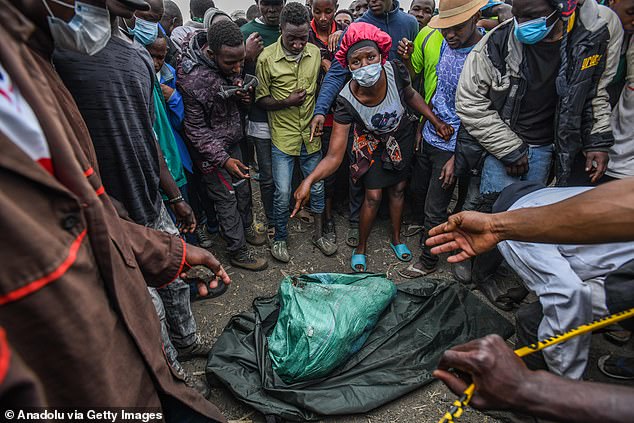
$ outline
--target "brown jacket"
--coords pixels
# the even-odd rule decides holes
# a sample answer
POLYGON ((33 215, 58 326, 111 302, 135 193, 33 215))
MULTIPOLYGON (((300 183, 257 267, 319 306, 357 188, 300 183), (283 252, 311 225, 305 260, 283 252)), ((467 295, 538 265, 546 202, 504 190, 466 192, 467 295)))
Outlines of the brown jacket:
POLYGON ((159 394, 173 397, 201 413, 219 421, 225 421, 217 408, 185 385, 171 371, 162 352, 158 318, 146 289, 147 285, 159 287, 169 283, 182 269, 185 256, 184 241, 121 219, 102 186, 89 133, 73 100, 50 64, 51 42, 6 0, 0 0, 0 61, 38 118, 49 145, 55 173, 53 178, 4 135, 0 133, 0 253, 0 326, 5 328, 9 344, 40 381, 48 406, 81 407, 160 407, 159 394))

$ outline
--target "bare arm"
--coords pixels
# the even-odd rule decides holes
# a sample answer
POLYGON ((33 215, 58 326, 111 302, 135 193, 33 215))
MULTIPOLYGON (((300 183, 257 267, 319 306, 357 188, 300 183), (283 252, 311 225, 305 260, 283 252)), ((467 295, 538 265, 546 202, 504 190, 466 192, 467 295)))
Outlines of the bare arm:
POLYGON ((532 242, 557 243, 599 243, 629 241, 634 240, 634 177, 608 183, 563 201, 547 206, 509 211, 498 216, 494 229, 502 240, 509 239, 532 242))
POLYGON ((169 205, 177 218, 177 226, 182 232, 191 233, 196 229, 196 220, 193 212, 190 206, 182 199, 180 191, 169 170, 166 162, 158 143, 156 143, 159 157, 160 173, 160 179, 159 184, 161 189, 170 200, 181 197, 181 200, 169 205))
POLYGON ((547 206, 520 209, 496 214, 486 214, 475 212, 464 212, 451 216, 447 222, 431 230, 427 245, 434 246, 431 253, 438 254, 460 249, 461 252, 448 258, 448 262, 458 262, 480 254, 493 248, 500 242, 506 240, 515 240, 528 242, 588 244, 630 241, 634 240, 634 177, 605 184, 560 202, 547 206))
POLYGON ((321 180, 328 176, 332 175, 338 169, 342 162, 346 149, 348 136, 351 124, 344 125, 334 122, 329 148, 326 156, 320 162, 313 172, 307 176, 295 192, 294 197, 296 201, 295 208, 290 216, 293 217, 300 209, 303 203, 308 199, 310 191, 310 187, 316 182, 321 180))
POLYGON ((436 132, 444 139, 448 141, 450 139, 454 132, 453 128, 442 121, 436 116, 420 94, 409 84, 404 90, 405 101, 411 108, 419 113, 432 123, 432 125, 436 128, 436 132))
POLYGON ((455 393, 460 395, 471 381, 477 386, 471 404, 475 408, 486 409, 513 410, 544 418, 560 421, 581 422, 616 422, 629 421, 634 410, 634 389, 620 386, 569 380, 544 371, 530 371, 525 365, 505 343, 500 336, 492 335, 453 348, 445 352, 434 375, 447 385, 455 393), (470 381, 463 379, 448 369, 456 369, 470 376, 470 381))

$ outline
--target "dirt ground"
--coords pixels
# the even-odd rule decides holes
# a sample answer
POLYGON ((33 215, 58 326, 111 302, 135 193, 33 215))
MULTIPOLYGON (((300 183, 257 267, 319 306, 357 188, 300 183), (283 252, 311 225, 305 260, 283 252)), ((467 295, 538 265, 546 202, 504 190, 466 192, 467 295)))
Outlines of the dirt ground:
MULTIPOLYGON (((193 308, 199 331, 204 342, 213 343, 221 333, 231 316, 250 309, 252 302, 256 297, 276 294, 280 280, 286 275, 321 272, 347 273, 351 271, 349 262, 352 249, 345 244, 345 238, 348 227, 344 215, 336 214, 338 253, 332 257, 326 258, 309 242, 312 235, 312 225, 293 219, 289 222, 289 250, 291 254, 291 263, 282 264, 271 257, 268 246, 254 247, 259 255, 270 260, 268 269, 261 272, 250 272, 231 267, 224 251, 224 243, 218 235, 214 235, 214 246, 212 250, 224 265, 232 279, 232 284, 226 293, 218 298, 193 302, 193 308)), ((442 383, 436 381, 386 405, 361 415, 342 416, 323 420, 329 423, 414 422, 424 423, 437 421, 456 398, 442 383)), ((368 252, 368 271, 387 274, 396 284, 401 280, 396 271, 405 265, 398 261, 389 247, 388 235, 389 219, 379 217, 370 238, 368 252)), ((264 422, 263 415, 239 401, 226 389, 213 389, 209 400, 217 405, 229 420, 243 422, 264 422)), ((624 347, 616 347, 605 340, 602 335, 595 334, 586 379, 614 383, 600 373, 596 365, 597 358, 610 351, 625 355, 634 355, 634 340, 624 347)), ((467 423, 504 421, 468 408, 459 421, 467 423)), ((196 360, 183 365, 197 377, 204 378, 205 360, 196 360)), ((442 257, 438 273, 433 276, 453 280, 449 266, 442 257)), ((419 237, 403 238, 415 256, 420 252, 417 248, 419 237)), ((496 278, 507 287, 519 283, 515 275, 496 278)), ((254 205, 259 221, 263 221, 261 207, 256 197, 254 205)), ((503 316, 512 322, 513 314, 500 311, 503 316)), ((254 197, 258 196, 257 184, 255 184, 254 197)), ((479 291, 473 291, 481 298, 486 301, 479 291)), ((529 296, 526 301, 532 301, 536 298, 529 296)), ((513 346, 514 337, 509 344, 513 346)))

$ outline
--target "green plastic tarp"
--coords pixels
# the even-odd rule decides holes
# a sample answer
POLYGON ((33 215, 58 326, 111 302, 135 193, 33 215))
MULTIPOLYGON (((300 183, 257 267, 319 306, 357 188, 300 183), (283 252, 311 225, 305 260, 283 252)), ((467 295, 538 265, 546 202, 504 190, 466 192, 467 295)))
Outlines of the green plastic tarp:
POLYGON ((275 373, 288 383, 325 377, 363 347, 382 313, 395 297, 397 291, 395 286, 391 281, 380 275, 316 274, 317 275, 288 276, 282 280, 278 292, 281 308, 276 325, 271 336, 267 338, 269 354, 275 373))
MULTIPOLYGON (((328 416, 363 413, 380 406, 433 381, 431 374, 436 367, 442 353, 453 346, 494 332, 507 339, 513 332, 513 327, 507 320, 457 283, 429 278, 422 278, 397 285, 397 295, 381 316, 374 329, 361 349, 333 372, 322 378, 287 384, 273 370, 267 347, 267 337, 271 335, 280 311, 279 296, 255 299, 252 310, 233 317, 213 347, 207 364, 206 375, 211 385, 223 384, 240 400, 266 415, 294 421, 315 420, 328 416)), ((358 274, 358 278, 384 276, 380 275, 358 274)))

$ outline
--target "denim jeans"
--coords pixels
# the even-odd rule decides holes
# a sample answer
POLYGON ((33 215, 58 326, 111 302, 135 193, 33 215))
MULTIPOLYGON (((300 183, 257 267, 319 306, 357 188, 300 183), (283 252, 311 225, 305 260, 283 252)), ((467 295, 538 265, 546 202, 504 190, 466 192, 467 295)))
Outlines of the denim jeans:
MULTIPOLYGON (((192 314, 189 291, 189 285, 177 277, 173 282, 162 288, 158 289, 148 287, 154 305, 161 323, 161 336, 166 356, 172 366, 177 359, 177 352, 174 347, 183 348, 190 346, 196 341, 196 323, 192 314)), ((178 230, 169 216, 165 207, 163 205, 158 219, 149 227, 173 235, 178 235, 178 230)))
MULTIPOLYGON (((275 186, 274 202, 275 230, 275 240, 286 240, 288 235, 287 232, 287 225, 290 213, 289 207, 291 195, 292 179, 296 156, 288 155, 272 145, 272 160, 273 178, 275 186)), ((321 150, 312 154, 307 153, 306 146, 302 143, 301 151, 299 156, 300 166, 303 176, 306 177, 316 168, 321 159, 321 150)), ((324 181, 320 181, 312 185, 310 192, 310 202, 311 210, 315 213, 323 213, 325 206, 324 181)))
POLYGON ((274 220, 273 211, 273 202, 275 186, 273 182, 271 158, 271 148, 272 144, 270 139, 265 139, 253 137, 249 137, 251 141, 254 145, 257 158, 259 173, 259 184, 264 211, 269 225, 273 224, 274 220))
POLYGON ((529 146, 528 158, 529 164, 529 169, 527 173, 518 177, 508 175, 504 164, 499 160, 490 154, 485 160, 482 172, 480 191, 482 195, 489 194, 500 193, 506 187, 516 182, 523 181, 534 181, 546 183, 552 166, 553 158, 554 146, 552 144, 541 146, 529 146))

